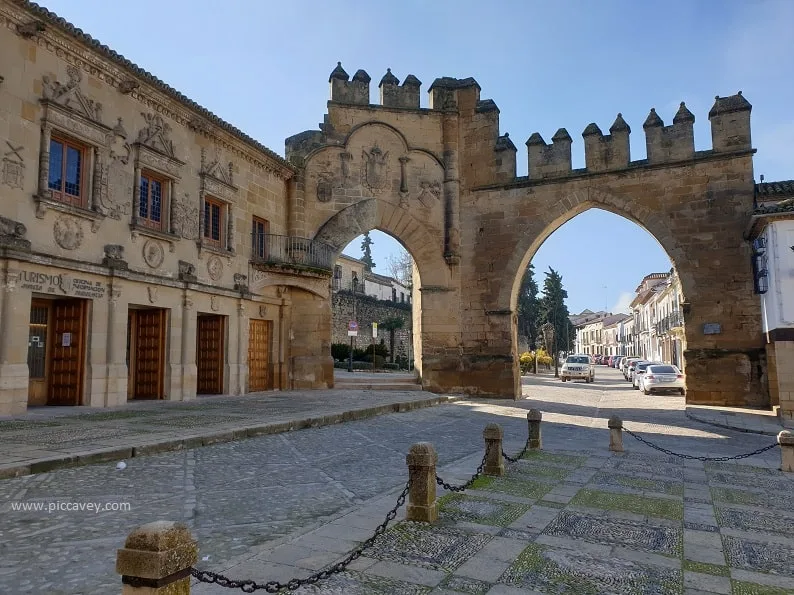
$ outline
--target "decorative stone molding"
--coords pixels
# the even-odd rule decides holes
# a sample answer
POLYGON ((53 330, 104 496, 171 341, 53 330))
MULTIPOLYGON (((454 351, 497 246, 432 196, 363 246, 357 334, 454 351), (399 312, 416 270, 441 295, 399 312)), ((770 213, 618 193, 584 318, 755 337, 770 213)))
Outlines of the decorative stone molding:
POLYGON ((120 269, 124 270, 128 269, 128 264, 124 258, 124 246, 119 244, 109 244, 104 246, 104 252, 103 265, 109 268, 116 269, 120 269))
POLYGON ((144 119, 146 125, 138 132, 137 143, 150 148, 171 158, 176 159, 174 142, 170 139, 171 127, 160 114, 142 112, 141 114, 144 119))
POLYGON ((369 152, 362 150, 363 157, 361 175, 362 184, 368 188, 372 193, 377 193, 383 190, 388 184, 390 171, 388 157, 390 156, 388 151, 384 153, 376 144, 369 152))
POLYGON ((62 248, 66 250, 75 250, 81 246, 84 237, 84 233, 80 221, 74 218, 64 216, 60 216, 54 223, 53 228, 53 235, 56 243, 62 248))
POLYGON ((140 86, 139 82, 131 78, 127 78, 120 81, 118 85, 118 91, 124 95, 127 95, 138 89, 140 86))
POLYGON ((248 284, 247 280, 248 276, 240 273, 235 273, 233 277, 234 281, 234 286, 235 290, 248 292, 248 284))
POLYGON ((18 34, 25 39, 29 39, 34 37, 40 33, 43 33, 46 29, 46 25, 40 20, 33 20, 23 24, 17 24, 16 29, 18 34))
POLYGON ((24 160, 21 153, 24 148, 22 145, 18 146, 13 145, 10 141, 6 141, 8 150, 3 153, 2 166, 2 170, 0 173, 0 180, 4 184, 12 188, 23 189, 25 169, 24 160))
POLYGON ((216 256, 212 256, 207 262, 207 271, 210 278, 214 281, 220 279, 223 274, 223 263, 220 258, 216 256))
POLYGON ((80 88, 82 80, 82 73, 76 66, 70 65, 67 69, 68 83, 63 83, 56 81, 45 75, 42 78, 43 100, 52 102, 71 110, 93 122, 101 123, 102 105, 84 95, 80 88))
POLYGON ((164 257, 164 251, 161 244, 159 242, 152 240, 147 240, 143 247, 142 254, 143 254, 143 258, 147 265, 152 268, 158 268, 163 263, 164 257))
POLYGON ((199 210, 198 205, 192 203, 189 193, 185 193, 182 199, 176 201, 176 195, 173 196, 172 205, 172 217, 171 226, 173 233, 183 238, 190 240, 197 240, 199 237, 199 210))
POLYGON ((125 216, 129 216, 132 205, 132 194, 134 179, 130 166, 132 147, 127 141, 128 135, 123 125, 122 118, 118 118, 116 125, 108 135, 106 143, 108 147, 107 155, 100 155, 100 159, 96 166, 98 186, 98 197, 97 210, 113 219, 120 220, 125 216))
POLYGON ((30 251, 31 243, 24 238, 27 231, 24 224, 2 216, 0 216, 0 247, 5 248, 11 248, 22 251, 30 251))
POLYGON ((181 281, 188 282, 197 282, 197 279, 195 267, 192 263, 180 260, 178 262, 178 276, 181 281))
POLYGON ((260 304, 259 309, 259 315, 262 319, 266 317, 268 313, 268 309, 267 305, 263 304, 260 304))
POLYGON ((157 302, 158 298, 159 288, 158 286, 149 285, 147 288, 149 302, 153 304, 157 302))
POLYGON ((228 202, 234 201, 237 195, 238 189, 233 180, 233 161, 224 162, 221 158, 216 147, 212 154, 208 154, 207 150, 202 147, 201 156, 200 174, 202 181, 202 188, 203 192, 224 200, 228 202))
POLYGON ((211 310, 215 312, 219 311, 220 308, 220 304, 219 297, 215 295, 213 295, 210 299, 210 306, 211 310))

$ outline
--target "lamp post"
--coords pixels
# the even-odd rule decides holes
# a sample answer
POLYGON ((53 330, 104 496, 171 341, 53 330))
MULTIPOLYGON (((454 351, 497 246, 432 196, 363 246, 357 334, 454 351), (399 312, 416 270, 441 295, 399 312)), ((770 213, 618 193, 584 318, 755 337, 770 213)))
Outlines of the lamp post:
MULTIPOLYGON (((357 322, 356 303, 356 294, 358 282, 358 278, 354 276, 352 280, 353 298, 353 320, 357 322)), ((349 358, 348 367, 348 372, 352 373, 353 369, 353 359, 354 341, 354 337, 351 333, 350 340, 349 358)))

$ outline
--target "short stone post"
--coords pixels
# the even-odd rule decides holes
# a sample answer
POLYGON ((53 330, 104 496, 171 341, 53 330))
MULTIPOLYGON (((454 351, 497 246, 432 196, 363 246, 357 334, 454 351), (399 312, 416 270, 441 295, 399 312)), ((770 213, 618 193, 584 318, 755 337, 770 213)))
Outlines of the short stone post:
POLYGON ((539 409, 530 409, 527 414, 528 432, 528 445, 530 449, 542 449, 541 427, 542 413, 539 409))
POLYGON ((778 434, 777 439, 781 452, 781 471, 786 472, 794 472, 794 432, 784 430, 778 434))
POLYGON ((621 419, 617 416, 612 416, 608 421, 608 427, 610 430, 610 439, 609 450, 616 452, 624 452, 623 444, 622 431, 623 428, 621 419))
POLYGON ((489 476, 502 476, 505 472, 504 460, 502 455, 503 449, 503 430, 499 424, 491 423, 484 428, 483 437, 485 442, 486 454, 485 465, 482 472, 489 476))
POLYGON ((190 595, 190 568, 197 562, 198 547, 185 524, 168 521, 156 521, 136 528, 128 535, 123 549, 117 550, 116 572, 122 575, 122 595, 190 595))
POLYGON ((438 508, 436 498, 436 467, 438 456, 432 444, 428 442, 420 442, 412 445, 406 458, 409 471, 410 486, 408 496, 408 504, 406 510, 406 520, 412 521, 433 522, 438 519, 438 508))

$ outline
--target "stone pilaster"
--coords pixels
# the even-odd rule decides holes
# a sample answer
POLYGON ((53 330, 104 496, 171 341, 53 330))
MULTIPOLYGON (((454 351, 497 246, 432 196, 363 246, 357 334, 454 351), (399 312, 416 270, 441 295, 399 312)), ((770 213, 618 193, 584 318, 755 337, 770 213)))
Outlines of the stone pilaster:
POLYGON ((116 280, 108 288, 109 297, 107 323, 107 335, 106 339, 107 351, 106 406, 119 406, 126 403, 128 392, 128 369, 126 361, 126 345, 128 329, 127 316, 127 301, 123 299, 122 290, 116 280))
POLYGON ((186 293, 183 300, 182 317, 181 351, 182 377, 182 389, 181 400, 186 401, 196 398, 197 384, 196 343, 196 337, 197 315, 191 297, 186 293))
POLYGON ((30 291, 19 288, 18 284, 20 271, 16 267, 16 261, 8 261, 3 272, 2 301, 0 308, 0 415, 14 415, 24 413, 27 408, 29 374, 27 359, 31 298, 30 291))
POLYGON ((443 119, 444 173, 444 180, 443 184, 445 212, 445 243, 444 256, 448 264, 458 264, 460 260, 460 185, 458 163, 458 116, 455 110, 450 109, 445 111, 443 119))

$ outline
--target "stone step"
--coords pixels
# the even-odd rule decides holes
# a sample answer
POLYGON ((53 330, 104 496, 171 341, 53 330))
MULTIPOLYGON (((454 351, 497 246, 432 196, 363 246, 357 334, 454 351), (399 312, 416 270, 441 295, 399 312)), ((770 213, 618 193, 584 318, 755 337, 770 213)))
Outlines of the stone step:
POLYGON ((365 379, 347 379, 336 381, 334 388, 337 389, 360 390, 392 390, 415 391, 422 391, 421 385, 414 379, 375 380, 367 378, 365 379))

